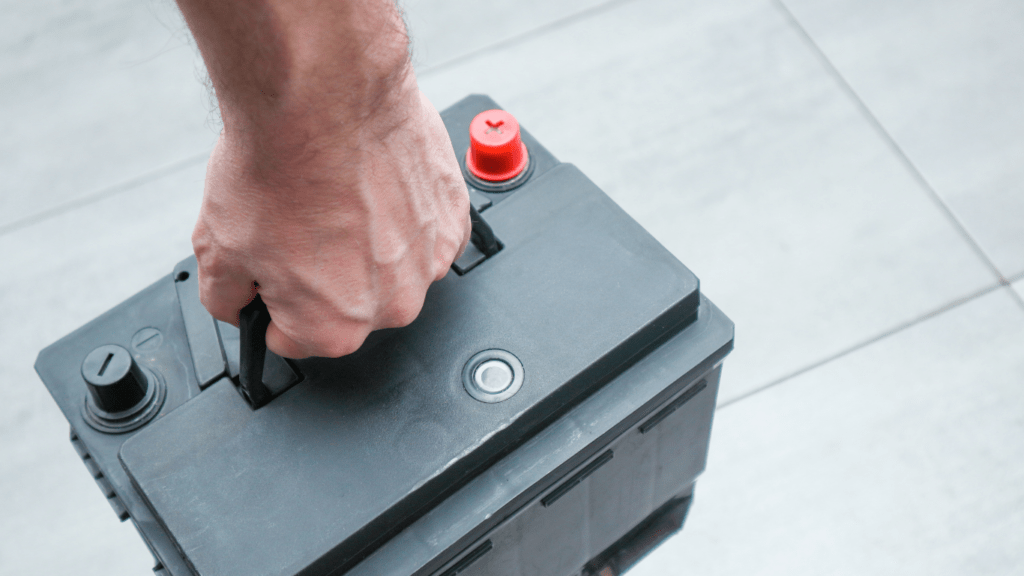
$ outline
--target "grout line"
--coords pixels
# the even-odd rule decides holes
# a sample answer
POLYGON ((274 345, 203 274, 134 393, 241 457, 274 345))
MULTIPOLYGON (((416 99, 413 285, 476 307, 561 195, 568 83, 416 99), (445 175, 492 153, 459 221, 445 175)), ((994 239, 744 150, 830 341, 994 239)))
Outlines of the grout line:
POLYGON ((57 206, 0 226, 0 236, 14 232, 68 212, 130 190, 195 164, 209 157, 210 151, 205 151, 185 158, 130 179, 57 206))
MULTIPOLYGON (((1006 286, 1009 282, 968 231, 964 225, 936 191, 896 141, 827 56, 782 0, 772 0, 802 37, 844 91, 856 105, 918 182, 932 201, 945 215, 995 277, 1000 285, 1006 286)), ((1024 308, 1024 304, 1018 296, 1017 301, 1024 308)))
POLYGON ((1024 310, 1024 298, 1016 291, 1012 285, 1012 280, 1005 285, 1005 288, 1008 292, 1011 298, 1024 310))
POLYGON ((1013 286, 1014 283, 1018 281, 1024 280, 1024 270, 1007 278, 1006 288, 1009 292, 1012 299, 1013 299, 1024 309, 1024 297, 1013 286))
POLYGON ((602 13, 618 6, 632 2, 636 0, 610 0, 597 5, 563 17, 524 32, 520 33, 486 46, 479 48, 437 64, 429 66, 417 72, 417 76, 422 77, 457 65, 489 52, 495 51, 527 41, 572 24, 576 22, 602 13))
POLYGON ((877 335, 855 344, 850 347, 790 373, 729 400, 718 404, 716 410, 722 409, 817 368, 848 355, 919 324, 1004 287, 1004 283, 999 282, 988 286, 966 296, 962 297, 915 318, 897 325, 877 335))

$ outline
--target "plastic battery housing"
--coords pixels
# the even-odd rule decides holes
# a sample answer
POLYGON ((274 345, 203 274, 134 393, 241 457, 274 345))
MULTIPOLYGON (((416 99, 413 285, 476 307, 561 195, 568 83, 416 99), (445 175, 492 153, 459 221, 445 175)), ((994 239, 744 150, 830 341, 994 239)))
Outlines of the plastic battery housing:
MULTIPOLYGON (((157 573, 174 575, 483 574, 570 574, 618 571, 680 525, 705 462, 721 362, 732 347, 733 324, 700 293, 697 278, 574 166, 561 163, 522 128, 532 167, 521 185, 500 192, 470 187, 471 199, 502 245, 490 258, 466 250, 473 261, 432 286, 420 317, 409 327, 375 333, 357 353, 347 358, 288 361, 267 353, 263 373, 273 399, 255 410, 239 392, 239 334, 236 328, 213 320, 197 301, 195 258, 186 258, 166 277, 41 352, 35 368, 72 426, 72 443, 121 519, 131 518, 157 560, 157 573), (88 390, 81 373, 82 362, 96 347, 122 345, 162 387, 158 414, 139 428, 118 434, 98 429, 83 416, 88 390), (470 357, 494 348, 515 356, 525 372, 520 390, 500 402, 485 403, 466 393, 462 371, 470 357)), ((468 124, 478 113, 498 107, 486 96, 470 96, 442 113, 456 152, 469 146, 468 124)))

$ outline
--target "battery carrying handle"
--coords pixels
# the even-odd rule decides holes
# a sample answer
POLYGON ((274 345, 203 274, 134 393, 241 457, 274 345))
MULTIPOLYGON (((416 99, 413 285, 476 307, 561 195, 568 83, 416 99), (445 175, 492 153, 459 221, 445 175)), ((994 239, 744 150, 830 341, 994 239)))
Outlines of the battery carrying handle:
POLYGON ((500 245, 488 223, 484 220, 475 207, 471 205, 470 210, 471 221, 472 225, 471 240, 476 247, 487 257, 493 256, 501 249, 500 245))
POLYGON ((241 393, 255 410, 271 400, 272 394, 263 381, 263 374, 266 355, 266 331, 271 320, 269 310, 258 293, 253 300, 240 311, 239 318, 239 381, 241 393))

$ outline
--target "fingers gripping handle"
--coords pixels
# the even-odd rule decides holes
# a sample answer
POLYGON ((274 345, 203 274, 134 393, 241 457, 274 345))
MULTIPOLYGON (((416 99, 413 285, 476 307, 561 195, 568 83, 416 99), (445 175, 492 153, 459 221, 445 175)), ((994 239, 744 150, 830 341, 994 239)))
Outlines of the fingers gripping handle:
POLYGON ((239 315, 240 347, 239 374, 240 388, 243 395, 254 409, 261 407, 271 399, 272 394, 263 381, 264 364, 267 352, 266 343, 266 332, 271 319, 267 307, 258 293, 253 300, 241 310, 239 315))
MULTIPOLYGON (((271 318, 266 305, 259 294, 239 312, 239 386, 242 394, 255 410, 272 400, 273 394, 264 382, 264 368, 267 354, 266 334, 271 318)), ((489 257, 501 250, 501 246, 487 222, 482 218, 475 208, 471 208, 472 232, 472 241, 485 256, 489 257)))

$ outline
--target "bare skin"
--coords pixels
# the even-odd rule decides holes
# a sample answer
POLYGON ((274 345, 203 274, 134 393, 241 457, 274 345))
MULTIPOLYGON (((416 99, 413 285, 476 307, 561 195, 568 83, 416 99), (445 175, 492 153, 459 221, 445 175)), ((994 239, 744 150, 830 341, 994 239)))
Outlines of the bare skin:
POLYGON ((355 351, 373 329, 408 325, 418 316, 429 284, 443 277, 470 239, 469 202, 461 172, 439 114, 418 88, 409 60, 406 30, 392 0, 177 0, 207 65, 225 126, 209 161, 203 202, 192 239, 199 265, 200 299, 215 318, 237 324, 239 310, 259 292, 273 317, 266 336, 268 348, 285 357, 341 356, 355 351))

